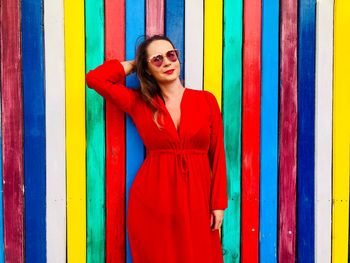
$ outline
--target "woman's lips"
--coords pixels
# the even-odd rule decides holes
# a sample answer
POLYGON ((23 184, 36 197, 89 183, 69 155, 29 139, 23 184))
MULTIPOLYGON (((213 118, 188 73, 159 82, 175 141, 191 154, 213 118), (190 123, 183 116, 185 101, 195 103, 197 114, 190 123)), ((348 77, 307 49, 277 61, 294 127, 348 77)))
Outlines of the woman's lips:
POLYGON ((170 70, 169 70, 164 73, 167 74, 169 75, 173 73, 174 71, 174 69, 170 70))

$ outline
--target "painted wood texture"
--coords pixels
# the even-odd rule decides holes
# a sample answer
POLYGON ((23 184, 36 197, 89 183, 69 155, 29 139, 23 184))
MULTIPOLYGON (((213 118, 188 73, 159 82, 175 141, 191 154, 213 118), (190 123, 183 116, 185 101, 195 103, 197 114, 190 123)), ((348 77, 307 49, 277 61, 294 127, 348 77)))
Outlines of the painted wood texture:
MULTIPOLYGON (((0 263, 3 263, 5 258, 4 251, 4 227, 3 200, 3 195, 1 194, 0 197, 0 263)), ((0 147, 0 161, 1 159, 0 166, 1 164, 0 171, 0 179, 2 183, 3 181, 2 162, 2 147, 0 147)), ((1 128, 2 124, 0 120, 0 140, 1 146, 3 141, 2 136, 2 130, 1 128)), ((2 193, 3 193, 3 185, 4 184, 0 183, 0 193, 2 193)), ((1 97, 0 98, 0 109, 1 109, 1 103, 2 105, 1 98, 1 97)), ((2 115, 1 112, 1 111, 0 112, 0 119, 2 115)), ((1 95, 1 93, 0 91, 0 97, 1 95)), ((0 78, 1 80, 1 75, 0 78)))
POLYGON ((316 262, 325 263, 331 262, 331 239, 332 191, 332 114, 333 56, 333 1, 323 0, 317 2, 316 27, 316 80, 315 101, 316 106, 315 113, 315 190, 315 256, 316 262))
POLYGON ((20 2, 15 0, 5 0, 1 2, 0 9, 1 25, 0 23, 1 35, 1 75, 2 109, 2 153, 3 191, 4 233, 5 262, 24 262, 24 213, 23 178, 24 174, 23 167, 23 112, 22 89, 22 77, 21 72, 22 68, 20 34, 20 2))
POLYGON ((179 51, 180 71, 181 69, 180 75, 180 79, 184 80, 185 52, 184 46, 185 28, 185 15, 184 17, 185 9, 185 1, 183 0, 174 1, 170 0, 165 0, 165 18, 164 22, 165 32, 166 36, 170 38, 174 45, 179 51))
MULTIPOLYGON (((87 263, 101 262, 105 262, 105 131, 104 108, 104 99, 95 91, 86 87, 86 102, 85 106, 86 114, 86 151, 87 172, 86 176, 87 204, 87 263)), ((86 54, 86 72, 94 68, 103 63, 104 59, 104 1, 100 0, 85 0, 85 32, 86 36, 85 40, 86 54), (101 14, 96 17, 96 13, 101 14)))
POLYGON ((164 32, 164 0, 146 0, 146 34, 147 36, 151 36, 155 34, 163 34, 164 32))
POLYGON ((185 82, 185 86, 193 89, 202 90, 203 88, 203 52, 204 24, 203 20, 204 12, 204 4, 202 0, 192 0, 190 1, 185 1, 185 9, 184 13, 185 19, 185 40, 186 64, 184 68, 185 82))
POLYGON ((35 1, 23 0, 21 3, 21 8, 22 64, 23 87, 24 133, 24 164, 25 214, 25 261, 38 263, 42 262, 46 262, 46 224, 45 220, 46 212, 45 206, 46 188, 46 158, 45 111, 44 68, 43 15, 43 4, 41 0, 35 1))
POLYGON ((241 258, 242 262, 258 262, 259 218, 259 191, 260 169, 260 89, 261 75, 260 71, 261 57, 261 53, 260 49, 261 43, 261 0, 244 0, 244 20, 243 41, 244 45, 243 50, 243 82, 242 103, 243 107, 242 112, 242 211, 241 258))
POLYGON ((314 0, 304 0, 299 1, 298 30, 298 120, 297 169, 298 178, 297 183, 297 250, 297 262, 314 262, 314 218, 314 197, 315 193, 314 186, 314 165, 315 163, 314 154, 315 113, 315 21, 315 10, 316 4, 314 0))
POLYGON ((223 0, 205 0, 204 3, 204 70, 203 89, 209 91, 214 94, 218 102, 220 108, 221 110, 222 94, 222 34, 223 4, 223 0))
POLYGON ((280 93, 279 95, 280 99, 279 104, 280 108, 279 123, 279 208, 278 251, 278 256, 279 262, 295 262, 296 256, 296 166, 297 134, 297 2, 292 0, 282 0, 280 3, 281 7, 280 24, 280 61, 284 62, 280 64, 280 93))
POLYGON ((349 11, 350 13, 350 5, 349 1, 337 0, 334 6, 334 57, 333 108, 333 202, 332 237, 332 262, 348 262, 349 220, 349 174, 350 170, 349 157, 350 131, 349 112, 350 91, 349 87, 350 79, 348 64, 350 59, 350 38, 349 34, 350 20, 349 11))
POLYGON ((70 2, 64 1, 65 37, 65 46, 66 106, 66 157, 67 195, 67 262, 86 262, 86 155, 86 144, 85 140, 86 136, 85 127, 85 45, 84 22, 84 0, 70 2))
POLYGON ((277 207, 278 179, 278 93, 279 67, 279 0, 262 0, 262 50, 261 59, 262 65, 261 72, 261 115, 260 170, 260 223, 259 262, 264 263, 277 263, 277 215, 278 211, 277 207))
POLYGON ((45 89, 46 145, 46 226, 46 240, 47 262, 66 262, 66 174, 65 131, 65 74, 64 69, 65 65, 64 58, 64 40, 63 1, 51 1, 45 3, 44 7, 45 55, 45 89))
MULTIPOLYGON (((125 262, 126 255, 125 254, 126 245, 125 238, 125 226, 126 218, 125 209, 126 205, 125 200, 125 114, 109 101, 105 101, 106 105, 106 198, 106 262, 113 263, 125 262)), ((106 60, 113 59, 118 59, 123 62, 125 56, 125 1, 107 0, 105 3, 105 54, 106 60)))
MULTIPOLYGON (((146 30, 145 26, 145 5, 144 1, 138 0, 126 0, 126 34, 125 32, 126 40, 126 60, 133 60, 135 57, 136 48, 143 38, 146 30)), ((127 116, 126 121, 126 202, 128 204, 129 190, 136 174, 143 161, 145 156, 144 147, 140 136, 137 131, 135 126, 129 116, 127 116)), ((135 74, 131 74, 126 79, 126 85, 131 88, 135 88, 139 86, 139 82, 135 74)), ((127 238, 128 232, 126 231, 127 246, 126 249, 126 262, 131 263, 132 261, 129 243, 127 238)))
POLYGON ((236 263, 240 262, 240 239, 241 199, 241 116, 242 94, 242 34, 243 12, 243 2, 230 0, 224 2, 223 49, 223 104, 222 109, 223 113, 224 133, 227 172, 228 198, 228 209, 225 211, 223 223, 222 238, 222 244, 224 259, 225 263, 236 263))

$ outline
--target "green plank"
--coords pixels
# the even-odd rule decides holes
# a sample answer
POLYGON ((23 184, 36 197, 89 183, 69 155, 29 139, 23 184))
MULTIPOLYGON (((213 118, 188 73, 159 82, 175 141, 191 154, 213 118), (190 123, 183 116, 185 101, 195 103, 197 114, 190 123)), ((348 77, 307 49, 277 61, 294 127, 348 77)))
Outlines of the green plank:
MULTIPOLYGON (((103 98, 92 89, 86 88, 86 116, 87 172, 87 242, 87 262, 105 262, 105 186, 105 139, 104 102, 103 98)), ((86 68, 87 72, 104 62, 104 0, 85 0, 86 53, 86 68)))
POLYGON ((241 181, 241 115, 242 79, 242 21, 243 15, 242 0, 226 0, 224 3, 224 29, 223 72, 223 116, 225 144, 227 167, 228 192, 229 202, 228 209, 225 210, 225 218, 223 223, 222 242, 225 263, 240 262, 240 235, 241 193, 240 189, 241 181))

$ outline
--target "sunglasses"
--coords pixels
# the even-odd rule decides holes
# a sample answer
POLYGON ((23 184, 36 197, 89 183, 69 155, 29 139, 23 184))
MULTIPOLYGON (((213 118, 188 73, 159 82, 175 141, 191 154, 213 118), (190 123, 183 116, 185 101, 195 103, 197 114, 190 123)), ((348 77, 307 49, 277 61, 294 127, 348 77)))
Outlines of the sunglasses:
MULTIPOLYGON (((148 62, 152 63, 154 66, 159 67, 164 63, 164 55, 162 54, 157 54, 148 59, 148 62)), ((174 62, 176 62, 178 59, 179 52, 177 49, 173 49, 166 52, 165 55, 169 61, 174 62)))

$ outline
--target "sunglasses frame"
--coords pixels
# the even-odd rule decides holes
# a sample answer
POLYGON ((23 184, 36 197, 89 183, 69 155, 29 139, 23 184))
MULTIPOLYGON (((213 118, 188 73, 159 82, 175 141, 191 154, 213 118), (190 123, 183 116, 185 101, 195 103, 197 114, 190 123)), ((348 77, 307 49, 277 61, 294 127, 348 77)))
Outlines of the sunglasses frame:
POLYGON ((150 63, 156 67, 160 67, 162 66, 164 62, 164 58, 166 57, 169 61, 173 62, 177 62, 175 61, 179 60, 179 50, 177 49, 172 49, 170 50, 169 50, 165 53, 161 53, 154 55, 147 60, 148 63, 150 63), (152 62, 151 62, 153 58, 158 56, 161 55, 162 57, 162 63, 158 66, 156 65, 152 62), (174 61, 169 60, 168 56, 167 55, 167 54, 172 51, 175 51, 176 56, 176 60, 174 61))

